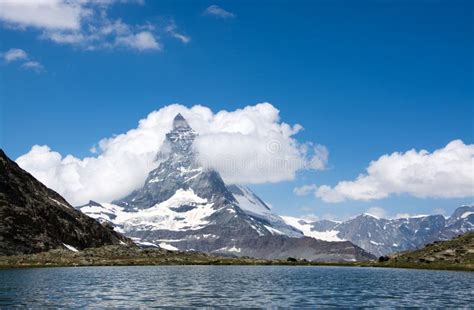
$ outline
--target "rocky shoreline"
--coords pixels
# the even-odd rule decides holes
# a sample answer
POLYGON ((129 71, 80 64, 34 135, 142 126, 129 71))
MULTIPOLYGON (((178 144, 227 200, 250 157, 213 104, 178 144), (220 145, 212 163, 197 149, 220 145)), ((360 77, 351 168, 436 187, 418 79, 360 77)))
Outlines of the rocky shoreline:
POLYGON ((474 271, 474 232, 469 232, 451 240, 445 241, 436 241, 427 245, 421 249, 413 251, 402 252, 380 257, 376 265, 384 267, 416 268, 423 269, 437 269, 474 271))
POLYGON ((116 245, 97 248, 90 248, 75 252, 64 249, 56 249, 46 252, 0 257, 0 268, 44 267, 105 266, 164 265, 297 265, 309 265, 315 263, 304 260, 299 260, 291 257, 285 260, 270 260, 245 257, 235 257, 215 256, 204 253, 188 251, 189 252, 173 251, 156 248, 144 248, 116 245))
POLYGON ((332 263, 314 262, 292 258, 273 260, 259 259, 248 257, 231 257, 217 256, 196 252, 189 252, 172 251, 156 248, 140 248, 135 246, 121 245, 113 245, 96 248, 90 248, 75 252, 64 249, 57 249, 35 254, 28 254, 0 257, 0 268, 21 268, 54 267, 105 266, 133 266, 196 265, 278 265, 301 266, 331 266, 364 267, 408 268, 423 269, 474 271, 474 233, 468 233, 452 240, 432 243, 420 250, 395 254, 381 257, 377 261, 332 263))

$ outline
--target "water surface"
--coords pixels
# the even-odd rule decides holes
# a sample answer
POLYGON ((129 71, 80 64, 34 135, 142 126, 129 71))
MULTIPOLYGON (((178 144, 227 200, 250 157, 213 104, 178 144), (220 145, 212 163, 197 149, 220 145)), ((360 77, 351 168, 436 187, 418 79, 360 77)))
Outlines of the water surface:
POLYGON ((329 306, 396 306, 468 307, 474 305, 474 273, 463 272, 370 268, 270 266, 152 266, 148 267, 93 267, 24 269, 0 270, 0 306, 59 307, 115 307, 208 306, 270 307, 277 306, 308 307, 316 305, 329 306))

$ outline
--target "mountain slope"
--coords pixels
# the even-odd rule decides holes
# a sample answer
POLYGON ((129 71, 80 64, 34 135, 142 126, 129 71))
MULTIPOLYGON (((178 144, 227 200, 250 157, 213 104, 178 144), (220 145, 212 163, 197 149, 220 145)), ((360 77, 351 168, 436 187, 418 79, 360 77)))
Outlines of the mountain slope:
POLYGON ((287 217, 283 217, 287 223, 298 228, 307 236, 318 238, 318 236, 332 236, 344 240, 350 241, 367 251, 375 255, 380 256, 390 253, 417 249, 428 243, 438 240, 447 240, 470 231, 474 231, 474 206, 464 206, 455 210, 451 217, 447 219, 441 215, 417 216, 408 218, 388 219, 379 218, 369 214, 363 214, 343 222, 323 221, 310 222, 299 219, 287 217))
POLYGON ((68 204, 66 200, 57 193, 45 186, 7 157, 3 150, 0 150, 0 255, 8 255, 34 253, 45 251, 55 248, 67 248, 72 250, 131 242, 116 232, 110 227, 103 226, 95 220, 83 214, 68 204))
POLYGON ((101 221, 107 221, 114 225, 116 229, 144 245, 156 245, 164 248, 188 251, 192 250, 223 255, 248 256, 268 258, 281 258, 281 255, 303 258, 310 260, 323 259, 329 261, 361 260, 373 257, 349 242, 338 244, 303 237, 302 232, 288 224, 280 217, 272 213, 269 207, 246 187, 238 185, 226 185, 217 171, 203 167, 197 160, 192 145, 197 134, 179 113, 174 119, 173 128, 166 136, 163 149, 157 156, 160 161, 159 167, 150 172, 143 187, 134 191, 125 197, 109 204, 91 202, 78 208, 87 214, 101 221))
POLYGON ((379 264, 385 265, 391 267, 403 267, 426 268, 446 269, 467 270, 474 270, 474 232, 469 232, 451 240, 445 241, 435 241, 418 250, 398 253, 382 257, 379 260, 379 264))

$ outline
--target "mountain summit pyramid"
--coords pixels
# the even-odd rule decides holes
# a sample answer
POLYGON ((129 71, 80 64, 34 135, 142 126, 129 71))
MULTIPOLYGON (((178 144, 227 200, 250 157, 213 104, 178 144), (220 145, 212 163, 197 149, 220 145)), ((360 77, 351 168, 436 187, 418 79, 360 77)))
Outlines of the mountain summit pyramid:
POLYGON ((174 119, 172 130, 168 133, 161 151, 156 155, 160 162, 159 166, 150 172, 143 186, 125 197, 111 203, 89 204, 79 207, 85 213, 101 221, 111 222, 116 229, 143 245, 158 246, 172 250, 192 250, 219 254, 268 258, 278 258, 297 257, 310 260, 341 261, 370 259, 372 256, 350 242, 328 242, 302 236, 302 232, 284 222, 282 218, 272 213, 269 207, 247 187, 239 185, 226 185, 218 172, 202 166, 198 161, 193 147, 193 143, 197 135, 182 115, 178 114, 174 119))
POLYGON ((171 198, 178 190, 187 191, 191 191, 199 197, 215 202, 224 203, 226 199, 230 202, 235 202, 235 199, 226 187, 223 180, 216 171, 207 169, 198 164, 192 146, 197 134, 189 125, 182 115, 178 114, 174 119, 173 124, 173 128, 167 135, 161 152, 156 156, 162 160, 158 168, 150 172, 143 187, 133 192, 125 198, 112 202, 129 210, 146 209, 171 198))

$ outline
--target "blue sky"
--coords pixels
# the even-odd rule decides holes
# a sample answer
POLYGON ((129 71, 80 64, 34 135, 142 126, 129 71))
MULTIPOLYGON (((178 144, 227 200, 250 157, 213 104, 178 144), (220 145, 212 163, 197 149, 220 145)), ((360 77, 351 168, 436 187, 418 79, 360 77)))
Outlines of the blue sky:
POLYGON ((291 124, 301 124, 305 129, 294 137, 299 141, 313 141, 327 147, 330 153, 327 168, 322 171, 300 171, 294 181, 251 185, 279 214, 324 216, 342 218, 376 207, 384 208, 388 215, 430 213, 441 207, 448 213, 461 204, 473 203, 472 195, 452 198, 419 198, 403 193, 369 201, 349 200, 338 203, 327 203, 313 195, 297 196, 292 192, 295 187, 310 184, 335 186, 341 180, 354 180, 374 160, 385 154, 425 149, 430 152, 443 148, 455 138, 472 145, 474 136, 473 89, 474 49, 473 4, 469 1, 370 1, 364 2, 336 1, 146 1, 142 3, 112 4, 106 8, 110 19, 118 19, 129 25, 155 25, 153 34, 160 49, 140 49, 123 46, 101 47, 90 50, 79 44, 56 43, 44 36, 44 28, 28 25, 21 27, 0 14, 0 53, 15 48, 25 50, 28 60, 40 63, 43 68, 25 68, 20 61, 3 61, 0 66, 0 90, 1 112, 0 145, 13 159, 28 152, 34 144, 45 145, 64 155, 90 156, 89 149, 101 139, 136 127, 138 121, 152 111, 176 102, 190 107, 199 103, 214 111, 233 110, 261 102, 271 102, 280 112, 281 121, 291 124), (234 15, 225 17, 203 13, 213 4, 234 15), (169 25, 175 25, 175 31, 189 39, 187 43, 165 30, 169 25))

